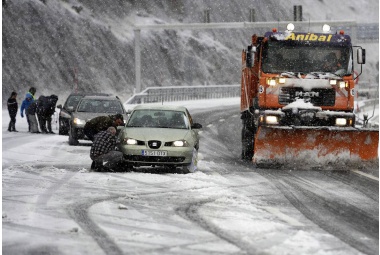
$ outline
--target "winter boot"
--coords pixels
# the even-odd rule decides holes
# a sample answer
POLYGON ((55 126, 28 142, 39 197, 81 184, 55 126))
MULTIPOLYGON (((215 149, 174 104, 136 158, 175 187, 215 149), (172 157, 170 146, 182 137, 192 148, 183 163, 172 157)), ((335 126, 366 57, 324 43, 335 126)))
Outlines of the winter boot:
POLYGON ((99 172, 103 171, 103 163, 101 162, 93 161, 91 165, 91 170, 95 171, 99 171, 99 172))
POLYGON ((14 132, 18 132, 15 128, 15 123, 12 123, 11 126, 11 130, 14 132))

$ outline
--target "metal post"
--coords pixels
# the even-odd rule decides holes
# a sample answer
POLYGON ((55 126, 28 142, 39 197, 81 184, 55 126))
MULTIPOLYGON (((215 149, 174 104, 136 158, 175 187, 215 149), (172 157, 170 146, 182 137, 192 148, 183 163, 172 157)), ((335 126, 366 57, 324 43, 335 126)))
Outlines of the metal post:
POLYGON ((134 33, 135 39, 134 38, 135 46, 135 93, 137 93, 141 92, 141 57, 140 38, 141 30, 139 29, 134 29, 134 33))
POLYGON ((204 23, 210 23, 210 10, 204 10, 204 23))
POLYGON ((302 21, 302 5, 294 5, 293 7, 293 11, 294 21, 302 21))
POLYGON ((252 22, 255 22, 255 9, 250 9, 250 20, 248 21, 252 22))

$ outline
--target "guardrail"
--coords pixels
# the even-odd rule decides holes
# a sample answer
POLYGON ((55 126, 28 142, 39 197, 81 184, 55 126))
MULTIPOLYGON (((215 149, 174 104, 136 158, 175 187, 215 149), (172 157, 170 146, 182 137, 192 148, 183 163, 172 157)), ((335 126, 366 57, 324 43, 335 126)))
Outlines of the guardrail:
POLYGON ((182 101, 192 100, 207 99, 219 98, 240 97, 240 85, 236 84, 237 85, 216 85, 194 86, 186 86, 154 87, 150 87, 141 92, 134 95, 126 101, 126 104, 139 104, 159 102, 182 101))

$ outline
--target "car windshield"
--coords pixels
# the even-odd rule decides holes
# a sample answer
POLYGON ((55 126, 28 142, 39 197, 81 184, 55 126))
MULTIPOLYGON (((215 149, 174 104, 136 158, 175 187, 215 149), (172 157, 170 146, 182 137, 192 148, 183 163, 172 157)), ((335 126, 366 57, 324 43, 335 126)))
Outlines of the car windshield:
POLYGON ((165 110, 145 109, 143 110, 135 110, 130 117, 128 122, 126 126, 129 127, 139 127, 160 128, 184 129, 189 129, 189 121, 187 117, 184 112, 181 111, 165 110))
POLYGON ((77 111, 80 112, 104 113, 120 113, 120 114, 124 113, 123 107, 122 106, 120 102, 115 100, 106 100, 86 99, 82 99, 79 104, 77 111))
POLYGON ((73 107, 74 110, 77 106, 79 102, 83 97, 82 95, 73 95, 68 98, 66 103, 65 108, 72 107, 73 107))

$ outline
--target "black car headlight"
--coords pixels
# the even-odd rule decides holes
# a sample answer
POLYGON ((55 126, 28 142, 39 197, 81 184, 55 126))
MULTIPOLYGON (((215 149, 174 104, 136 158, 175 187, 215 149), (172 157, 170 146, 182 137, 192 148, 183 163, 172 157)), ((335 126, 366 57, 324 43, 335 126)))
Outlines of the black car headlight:
POLYGON ((82 125, 86 124, 86 121, 78 118, 74 118, 73 122, 75 123, 73 124, 82 125))

